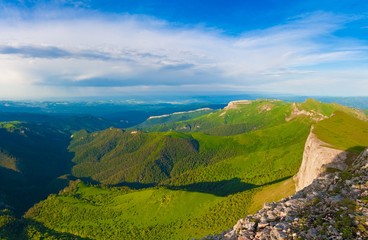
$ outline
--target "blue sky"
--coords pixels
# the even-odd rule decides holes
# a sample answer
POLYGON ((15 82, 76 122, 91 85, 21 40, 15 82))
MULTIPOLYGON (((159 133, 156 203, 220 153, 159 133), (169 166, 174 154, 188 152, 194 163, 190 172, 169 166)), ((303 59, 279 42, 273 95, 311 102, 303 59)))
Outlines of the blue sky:
POLYGON ((0 79, 0 96, 5 99, 62 98, 81 96, 176 95, 195 95, 245 93, 254 92, 292 94, 299 95, 368 96, 368 5, 362 0, 289 1, 269 0, 258 1, 222 0, 195 1, 191 0, 155 1, 142 0, 102 1, 60 1, 0 1, 0 67, 2 75, 0 79))

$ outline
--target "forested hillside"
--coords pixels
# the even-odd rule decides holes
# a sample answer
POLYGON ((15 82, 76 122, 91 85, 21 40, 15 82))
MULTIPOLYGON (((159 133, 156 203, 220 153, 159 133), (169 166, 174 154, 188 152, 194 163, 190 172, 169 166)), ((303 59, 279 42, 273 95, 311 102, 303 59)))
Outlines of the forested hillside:
MULTIPOLYGON (((100 131, 90 132, 83 130, 73 133, 68 149, 72 154, 73 165, 70 171, 71 176, 64 178, 65 182, 71 181, 69 186, 57 194, 53 194, 28 210, 21 221, 12 218, 9 212, 3 212, 3 225, 15 224, 18 228, 18 237, 36 239, 40 237, 62 239, 82 238, 87 239, 181 239, 200 238, 207 235, 218 233, 231 227, 236 220, 256 211, 266 202, 277 200, 294 193, 295 189, 292 177, 297 173, 301 163, 305 142, 313 124, 316 136, 335 148, 357 152, 368 144, 365 137, 368 128, 367 117, 360 111, 335 104, 326 104, 313 100, 308 100, 303 103, 290 103, 273 100, 233 101, 225 108, 218 111, 182 113, 160 117, 153 125, 152 118, 137 126, 129 129, 110 128, 100 131)), ((17 167, 11 155, 7 155, 2 161, 9 169, 17 167)))

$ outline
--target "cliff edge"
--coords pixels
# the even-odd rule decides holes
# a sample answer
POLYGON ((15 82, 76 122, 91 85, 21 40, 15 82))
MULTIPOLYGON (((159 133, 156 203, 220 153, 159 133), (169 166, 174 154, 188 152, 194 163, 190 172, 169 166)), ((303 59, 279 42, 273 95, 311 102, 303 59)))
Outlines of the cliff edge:
POLYGON ((263 208, 255 214, 239 220, 232 230, 217 236, 210 236, 205 239, 218 239, 236 240, 257 239, 276 239, 280 240, 285 239, 368 239, 368 149, 366 149, 353 161, 352 165, 345 170, 331 173, 323 173, 308 186, 299 191, 294 195, 284 199, 276 203, 265 204, 263 208))
POLYGON ((313 127, 312 127, 304 148, 303 158, 302 163, 298 172, 294 178, 295 183, 296 187, 296 191, 298 191, 309 185, 323 172, 328 168, 333 168, 342 171, 347 168, 345 161, 347 158, 347 152, 340 150, 334 149, 328 144, 318 139, 318 138, 313 132, 313 127))

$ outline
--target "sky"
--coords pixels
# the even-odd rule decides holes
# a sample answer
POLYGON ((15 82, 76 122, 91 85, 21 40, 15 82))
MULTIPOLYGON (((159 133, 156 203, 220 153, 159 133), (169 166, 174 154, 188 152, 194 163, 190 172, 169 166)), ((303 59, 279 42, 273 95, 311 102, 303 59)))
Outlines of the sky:
POLYGON ((249 93, 288 94, 314 96, 368 96, 368 3, 364 0, 259 0, 255 1, 245 0, 134 0, 106 1, 100 0, 0 1, 0 99, 41 99, 83 97, 170 95, 174 96, 189 95, 219 95, 249 93))

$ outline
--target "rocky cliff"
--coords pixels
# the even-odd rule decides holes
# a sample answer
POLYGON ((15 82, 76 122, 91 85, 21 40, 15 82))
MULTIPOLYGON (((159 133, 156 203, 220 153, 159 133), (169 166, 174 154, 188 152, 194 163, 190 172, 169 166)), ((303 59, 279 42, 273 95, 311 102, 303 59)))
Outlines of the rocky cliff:
POLYGON ((368 148, 355 159, 350 167, 343 171, 329 172, 323 173, 308 186, 299 191, 294 195, 284 199, 276 203, 265 204, 263 209, 256 213, 238 221, 236 225, 229 231, 217 236, 211 236, 206 239, 235 239, 239 240, 254 239, 368 239, 368 148))
POLYGON ((345 170, 347 166, 345 163, 347 157, 347 153, 343 151, 332 148, 329 144, 325 143, 317 138, 317 137, 313 132, 313 127, 312 127, 309 135, 306 142, 304 150, 302 163, 300 168, 297 174, 294 178, 296 186, 296 191, 298 191, 309 185, 324 171, 328 168, 338 169, 339 170, 345 170))

